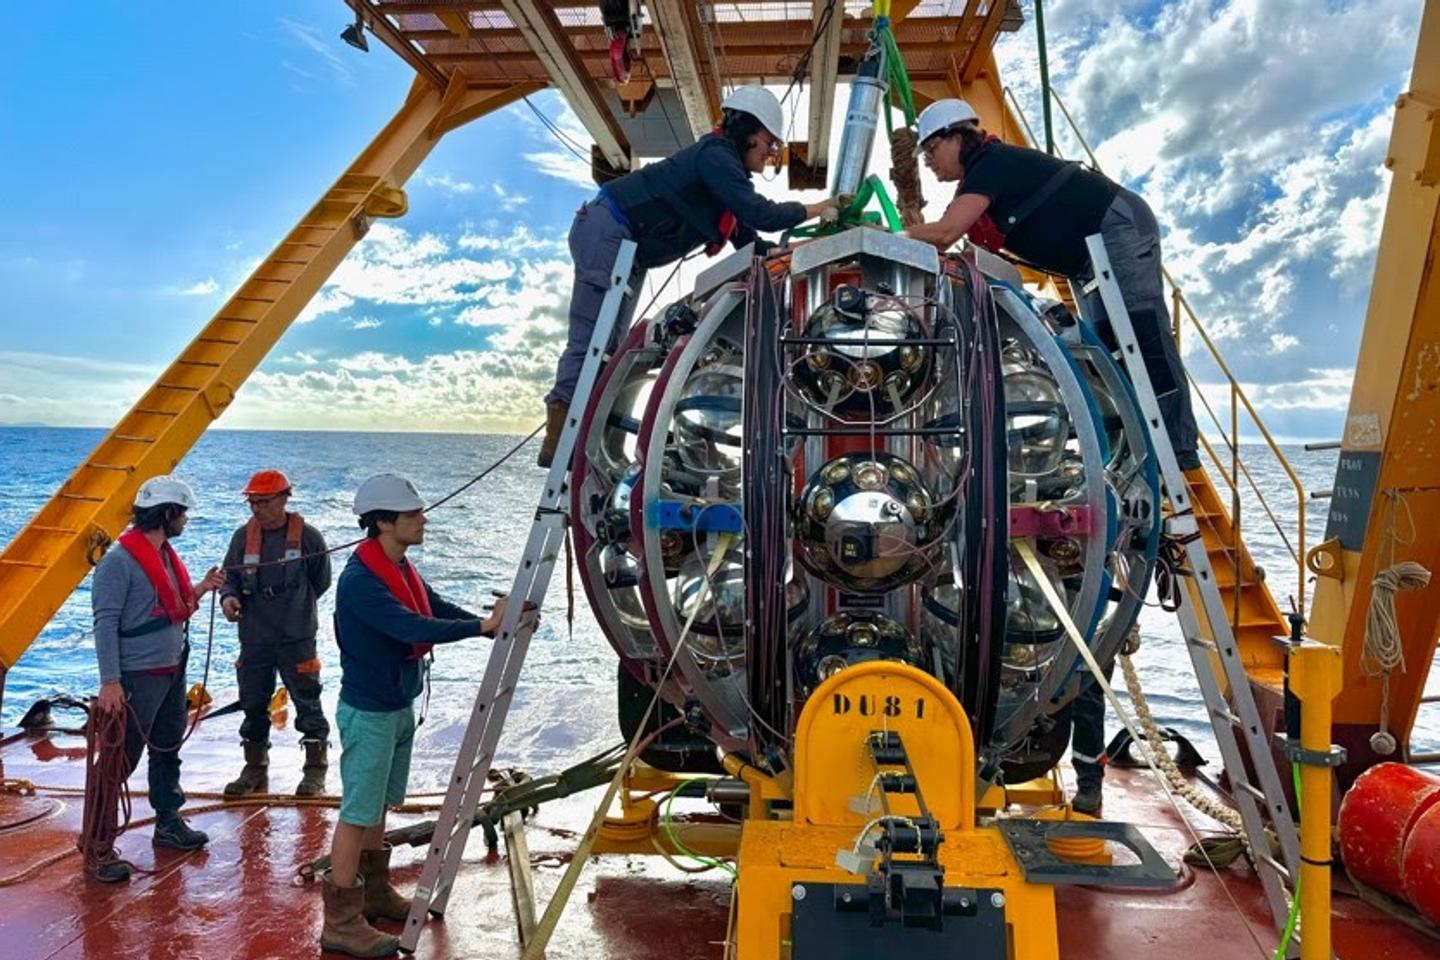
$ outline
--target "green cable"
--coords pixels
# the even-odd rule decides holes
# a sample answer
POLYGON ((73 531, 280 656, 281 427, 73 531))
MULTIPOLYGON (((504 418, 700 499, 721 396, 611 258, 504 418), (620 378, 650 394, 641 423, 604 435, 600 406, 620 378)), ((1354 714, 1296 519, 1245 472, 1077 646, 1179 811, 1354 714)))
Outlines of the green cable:
MULTIPOLYGON (((1286 925, 1274 956, 1274 960, 1284 960, 1298 922, 1300 906, 1300 876, 1297 872, 1294 894, 1286 925)), ((1297 815, 1300 811, 1301 799, 1301 785, 1300 770, 1298 762, 1292 762, 1292 777, 1295 791, 1297 815)))
POLYGON ((734 867, 724 861, 704 856, 686 846, 674 831, 671 814, 671 809, 674 799, 683 789, 691 784, 708 782, 708 778, 698 777, 681 781, 667 796, 661 811, 661 823, 674 849, 682 855, 706 867, 721 869, 731 875, 732 879, 738 880, 738 874, 734 867))

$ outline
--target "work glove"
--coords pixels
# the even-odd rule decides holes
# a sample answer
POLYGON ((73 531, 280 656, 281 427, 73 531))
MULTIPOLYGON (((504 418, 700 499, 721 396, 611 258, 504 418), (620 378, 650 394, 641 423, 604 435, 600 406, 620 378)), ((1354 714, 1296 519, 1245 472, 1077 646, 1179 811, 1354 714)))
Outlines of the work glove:
POLYGON ((822 225, 829 226, 836 224, 839 220, 841 208, 837 200, 831 200, 824 209, 820 215, 819 220, 822 225))

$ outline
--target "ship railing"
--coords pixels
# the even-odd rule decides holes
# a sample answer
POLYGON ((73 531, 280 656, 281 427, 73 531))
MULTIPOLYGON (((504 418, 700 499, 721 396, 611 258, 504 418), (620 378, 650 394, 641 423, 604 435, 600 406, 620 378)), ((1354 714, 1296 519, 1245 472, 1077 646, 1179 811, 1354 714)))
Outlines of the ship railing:
MULTIPOLYGON (((1200 429, 1200 443, 1229 491, 1234 546, 1240 543, 1242 514, 1242 488, 1247 488, 1271 528, 1284 545, 1295 566, 1294 605, 1303 618, 1307 599, 1306 569, 1303 561, 1306 553, 1306 489, 1289 458, 1275 438, 1172 274, 1162 266, 1164 279, 1170 290, 1173 335, 1179 345, 1186 323, 1197 335, 1201 350, 1210 356, 1221 375, 1228 402, 1228 428, 1187 366, 1187 376, 1194 397, 1198 397, 1219 434, 1215 443, 1200 429), (1264 451, 1285 475, 1294 491, 1295 515, 1293 522, 1282 520, 1271 500, 1260 488, 1251 469, 1256 454, 1241 455, 1242 426, 1246 434, 1252 431, 1261 438, 1264 451)), ((1061 97, 1052 87, 1048 93, 1094 169, 1103 172, 1097 157, 1061 97)), ((1012 89, 1006 85, 1001 93, 1033 146, 1038 146, 1034 133, 1012 89)), ((1242 582, 1237 575, 1235 589, 1239 590, 1242 582)))

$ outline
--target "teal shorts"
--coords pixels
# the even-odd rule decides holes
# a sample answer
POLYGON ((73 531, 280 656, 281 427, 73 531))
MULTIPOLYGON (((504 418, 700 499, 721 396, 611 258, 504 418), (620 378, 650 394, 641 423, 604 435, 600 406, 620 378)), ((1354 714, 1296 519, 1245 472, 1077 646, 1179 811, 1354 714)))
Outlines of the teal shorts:
POLYGON ((380 824, 386 807, 403 803, 406 794, 415 726, 413 709, 409 707, 395 711, 381 712, 356 709, 341 700, 337 712, 337 723, 342 749, 340 767, 342 786, 342 801, 338 818, 343 822, 363 828, 380 824))

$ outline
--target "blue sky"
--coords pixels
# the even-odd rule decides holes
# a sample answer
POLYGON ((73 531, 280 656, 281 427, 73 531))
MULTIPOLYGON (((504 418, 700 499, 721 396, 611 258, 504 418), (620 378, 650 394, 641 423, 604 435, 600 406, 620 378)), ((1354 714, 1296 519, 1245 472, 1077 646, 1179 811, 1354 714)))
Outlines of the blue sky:
MULTIPOLYGON (((116 419, 391 115, 408 87, 410 70, 379 43, 363 55, 337 39, 347 13, 339 0, 256 1, 244 4, 191 4, 182 17, 166 4, 64 3, 22 21, 0 68, 0 176, 9 189, 0 222, 0 422, 108 425, 116 419)), ((1167 258, 1279 433, 1294 437, 1337 437, 1358 341, 1386 181, 1380 169, 1392 105, 1411 65, 1420 0, 1316 4, 1299 0, 1055 1, 1046 5, 1053 82, 1079 117, 1108 172, 1147 195, 1166 228, 1167 258)), ((373 230, 246 386, 221 425, 485 430, 530 427, 554 359, 568 286, 564 234, 575 206, 590 192, 583 171, 521 104, 448 135, 407 186, 412 211, 373 230)), ((1029 26, 1000 42, 1001 71, 1038 123, 1033 34, 1029 26)), ((583 138, 559 99, 546 92, 535 104, 583 138)), ((1190 358, 1201 380, 1213 379, 1198 356, 1190 358)), ((932 212, 945 194, 931 182, 932 212)))

